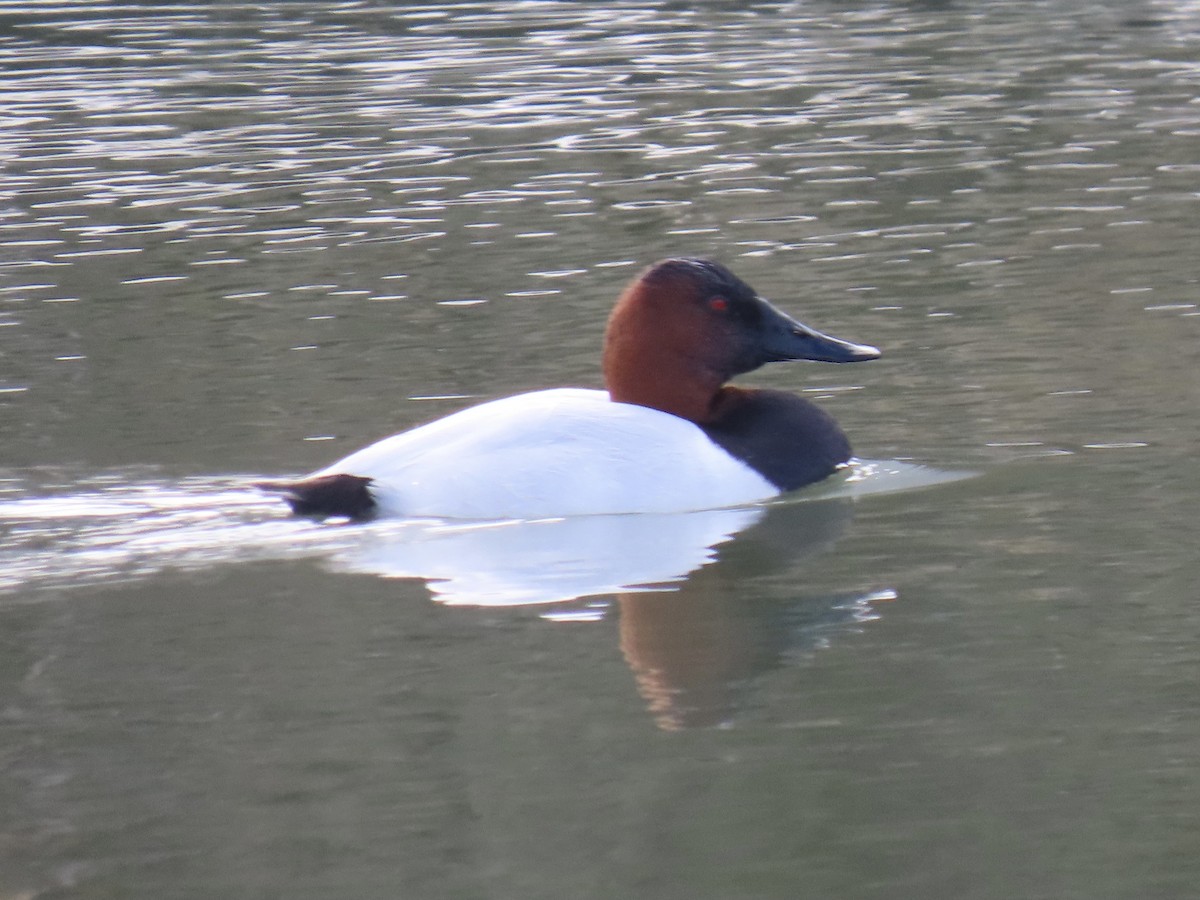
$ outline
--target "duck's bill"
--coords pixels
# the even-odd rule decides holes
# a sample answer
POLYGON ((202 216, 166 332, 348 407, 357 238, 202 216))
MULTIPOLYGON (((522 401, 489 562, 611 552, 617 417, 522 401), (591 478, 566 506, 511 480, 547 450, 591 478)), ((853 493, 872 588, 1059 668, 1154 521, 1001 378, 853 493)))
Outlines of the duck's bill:
POLYGON ((816 331, 800 325, 789 343, 788 355, 777 357, 782 360, 808 360, 837 363, 859 362, 876 359, 881 356, 881 351, 874 346, 852 343, 816 331))
POLYGON ((768 316, 765 324, 763 339, 764 350, 769 354, 768 361, 808 360, 837 363, 860 362, 879 358, 882 351, 872 346, 850 342, 819 332, 800 323, 765 302, 772 316, 768 316))

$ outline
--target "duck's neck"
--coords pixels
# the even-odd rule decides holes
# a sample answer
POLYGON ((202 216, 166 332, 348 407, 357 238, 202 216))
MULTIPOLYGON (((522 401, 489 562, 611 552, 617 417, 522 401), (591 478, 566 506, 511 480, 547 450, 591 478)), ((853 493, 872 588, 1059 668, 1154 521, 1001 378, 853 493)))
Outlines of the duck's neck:
POLYGON ((631 305, 620 303, 610 320, 606 336, 603 369, 606 386, 613 400, 658 409, 701 424, 710 422, 725 376, 704 363, 702 354, 690 353, 677 348, 690 346, 687 334, 676 339, 657 322, 653 328, 640 319, 650 314, 631 305))

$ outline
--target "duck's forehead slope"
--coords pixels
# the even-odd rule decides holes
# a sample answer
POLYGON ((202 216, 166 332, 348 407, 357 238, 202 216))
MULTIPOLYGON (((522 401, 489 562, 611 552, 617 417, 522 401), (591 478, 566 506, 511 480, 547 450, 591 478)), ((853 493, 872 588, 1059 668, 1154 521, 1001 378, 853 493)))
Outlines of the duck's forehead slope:
POLYGON ((643 281, 652 283, 671 282, 684 279, 690 283, 693 290, 708 295, 722 295, 731 300, 753 299, 756 295, 754 289, 722 264, 710 260, 697 258, 674 258, 661 261, 650 268, 643 277, 643 281))

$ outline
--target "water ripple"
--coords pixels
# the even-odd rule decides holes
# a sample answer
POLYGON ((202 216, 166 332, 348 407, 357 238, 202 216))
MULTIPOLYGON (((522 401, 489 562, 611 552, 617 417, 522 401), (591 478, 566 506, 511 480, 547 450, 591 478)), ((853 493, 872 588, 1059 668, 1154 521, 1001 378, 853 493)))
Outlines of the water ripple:
MULTIPOLYGON (((837 322, 845 309, 893 306, 941 329, 991 322, 999 299, 1036 309, 1036 289, 1047 263, 1082 283, 1100 258, 1113 268, 1086 296, 1143 284, 1159 266, 1147 260, 1189 227, 1196 210, 1194 138, 1200 131, 1195 4, 1175 4, 1150 25, 1130 23, 1115 10, 1040 2, 1023 9, 763 3, 750 7, 620 2, 594 7, 569 2, 341 3, 34 4, 0 0, 0 154, 0 301, 23 314, 0 330, 10 381, 54 415, 28 427, 38 446, 71 446, 60 425, 96 402, 59 360, 85 355, 101 394, 123 398, 154 375, 121 376, 91 344, 102 335, 166 342, 177 364, 214 380, 317 343, 304 330, 313 314, 372 324, 353 336, 360 357, 292 373, 309 398, 370 370, 387 372, 393 348, 365 340, 370 334, 399 334, 429 369, 409 366, 413 394, 481 393, 498 371, 459 374, 435 355, 471 308, 444 304, 502 280, 491 299, 568 296, 544 272, 599 272, 604 260, 627 262, 679 252, 741 257, 804 297, 815 319, 837 322), (184 332, 220 332, 220 361, 201 362, 184 332), (287 290, 303 284, 332 284, 317 294, 287 290), (409 274, 402 294, 386 279, 409 274)), ((599 320, 614 285, 582 278, 571 296, 584 320, 599 320)), ((246 419, 277 415, 283 400, 242 388, 260 404, 246 419)), ((1186 274, 1160 290, 1165 303, 1188 302, 1186 274)), ((880 342, 909 340, 898 321, 881 323, 880 342)), ((521 362, 503 370, 513 381, 545 382, 521 362)), ((540 325, 507 325, 519 348, 540 325)), ((955 332, 955 347, 983 346, 985 339, 955 332)), ((502 351, 471 345, 491 360, 502 351)), ((162 408, 187 408, 182 396, 162 408)))

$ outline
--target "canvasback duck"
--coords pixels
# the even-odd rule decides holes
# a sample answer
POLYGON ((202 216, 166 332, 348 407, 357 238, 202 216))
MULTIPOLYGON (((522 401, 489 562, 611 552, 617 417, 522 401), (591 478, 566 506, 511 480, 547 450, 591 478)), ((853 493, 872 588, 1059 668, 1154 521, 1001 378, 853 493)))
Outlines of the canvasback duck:
POLYGON ((374 443, 303 479, 261 485, 282 492, 296 514, 364 519, 379 516, 427 517, 481 520, 607 514, 680 512, 738 506, 762 501, 826 478, 851 459, 850 443, 833 418, 809 401, 784 391, 727 387, 727 380, 773 361, 810 360, 842 363, 876 359, 879 350, 819 333, 779 311, 723 265, 704 259, 679 258, 660 261, 641 273, 620 296, 607 324, 603 354, 604 390, 564 388, 537 391, 486 402, 374 443))

